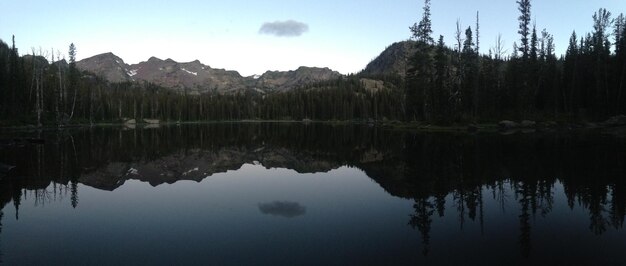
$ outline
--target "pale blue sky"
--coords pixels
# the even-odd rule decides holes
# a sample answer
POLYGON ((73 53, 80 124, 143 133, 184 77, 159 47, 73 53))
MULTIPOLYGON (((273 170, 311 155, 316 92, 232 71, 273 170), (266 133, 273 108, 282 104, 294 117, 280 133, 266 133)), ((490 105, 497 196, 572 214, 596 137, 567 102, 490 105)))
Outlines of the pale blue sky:
MULTIPOLYGON (((302 65, 308 66, 329 67, 345 74, 357 72, 391 43, 410 38, 408 27, 421 18, 423 0, 345 0, 215 1, 184 0, 174 1, 144 0, 79 1, 65 0, 48 1, 19 0, 0 0, 0 38, 9 44, 12 33, 16 35, 17 46, 22 54, 30 51, 31 47, 54 48, 66 53, 70 41, 77 45, 79 59, 106 52, 113 52, 129 63, 137 63, 154 56, 182 61, 199 60, 213 67, 237 70, 243 75, 261 74, 267 70, 290 70, 302 65), (307 24, 310 29, 299 37, 280 37, 258 34, 263 23, 292 20, 307 24)), ((498 33, 502 34, 509 52, 517 38, 517 8, 514 0, 432 0, 433 26, 435 38, 440 34, 444 35, 447 44, 452 45, 456 21, 459 17, 464 26, 474 26, 476 10, 481 12, 481 44, 484 52, 492 45, 498 33)), ((532 12, 539 30, 546 28, 555 35, 557 52, 564 52, 572 30, 582 33, 591 31, 593 13, 601 7, 607 8, 615 15, 626 10, 626 0, 534 0, 532 12)))

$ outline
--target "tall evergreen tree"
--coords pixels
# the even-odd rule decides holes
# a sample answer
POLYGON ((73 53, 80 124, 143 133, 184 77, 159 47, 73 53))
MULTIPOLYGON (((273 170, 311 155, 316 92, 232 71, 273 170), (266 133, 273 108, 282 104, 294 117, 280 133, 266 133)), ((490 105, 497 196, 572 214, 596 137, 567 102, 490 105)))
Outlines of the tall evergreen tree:
POLYGON ((530 49, 530 45, 529 38, 530 32, 531 10, 531 0, 517 0, 518 9, 521 14, 518 18, 519 24, 519 28, 518 32, 520 35, 521 47, 520 45, 519 50, 522 54, 522 59, 527 59, 529 55, 530 49))
POLYGON ((479 13, 477 10, 476 17, 476 34, 475 32, 476 38, 476 60, 475 64, 476 70, 475 69, 474 92, 473 106, 472 115, 474 120, 476 120, 478 115, 479 110, 480 92, 480 74, 482 70, 482 63, 480 53, 480 24, 479 13))
POLYGON ((618 71, 616 75, 617 76, 616 81, 617 90, 616 109, 618 113, 622 113, 626 112, 626 101, 624 101, 625 96, 626 92, 624 92, 626 84, 626 19, 623 14, 620 14, 616 20, 615 33, 616 38, 615 43, 616 68, 618 71))
POLYGON ((478 72, 477 62, 478 58, 474 45, 473 32, 470 26, 465 30, 465 40, 463 46, 462 54, 463 68, 464 72, 463 79, 463 87, 462 94, 463 110, 465 114, 468 114, 474 117, 475 104, 476 80, 478 72))
POLYGON ((416 39, 418 42, 422 42, 428 44, 433 44, 434 41, 432 37, 432 27, 430 5, 431 7, 431 0, 424 0, 424 4, 422 18, 419 23, 415 23, 410 29, 412 33, 412 37, 416 39))
POLYGON ((432 32, 432 28, 430 16, 430 0, 425 0, 424 5, 422 18, 418 24, 414 24, 410 29, 416 42, 416 51, 410 60, 410 67, 407 74, 406 96, 406 101, 407 119, 412 120, 431 119, 432 100, 431 89, 434 69, 434 65, 432 53, 432 48, 433 40, 431 36, 432 32))
POLYGON ((610 99, 613 98, 609 90, 608 85, 609 62, 610 52, 610 44, 608 28, 611 26, 611 12, 601 7, 593 16, 594 24, 594 31, 592 35, 592 51, 594 58, 594 70, 595 88, 593 100, 594 101, 593 105, 596 117, 607 115, 607 107, 612 107, 613 105, 609 103, 610 99))
POLYGON ((614 21, 614 34, 613 32, 614 38, 615 52, 617 55, 620 51, 621 45, 622 40, 624 36, 623 34, 626 27, 626 18, 623 13, 619 15, 618 15, 616 19, 614 21))
POLYGON ((444 41, 444 37, 440 35, 437 45, 435 57, 435 67, 436 73, 435 82, 434 107, 435 119, 439 122, 448 123, 451 116, 449 100, 450 92, 446 83, 449 78, 447 69, 448 63, 445 44, 444 41))
POLYGON ((26 112, 26 110, 22 109, 24 106, 20 106, 20 100, 18 95, 20 74, 19 71, 20 69, 18 65, 19 54, 15 44, 15 37, 13 34, 12 39, 12 44, 10 53, 9 64, 9 77, 8 88, 7 88, 9 96, 10 102, 8 105, 9 113, 14 115, 20 112, 26 112))
POLYGON ((530 58, 531 62, 537 60, 538 54, 538 37, 536 27, 537 26, 533 25, 531 36, 530 47, 530 58))
POLYGON ((69 112, 69 117, 70 121, 73 118, 76 105, 76 102, 78 94, 78 82, 79 74, 78 70, 76 66, 76 57, 77 53, 75 45, 72 42, 69 47, 69 53, 68 51, 69 59, 69 83, 68 90, 71 94, 73 91, 73 97, 71 106, 69 112))
POLYGON ((479 11, 477 11, 476 16, 476 34, 475 32, 476 38, 476 50, 477 54, 480 54, 480 24, 479 11))

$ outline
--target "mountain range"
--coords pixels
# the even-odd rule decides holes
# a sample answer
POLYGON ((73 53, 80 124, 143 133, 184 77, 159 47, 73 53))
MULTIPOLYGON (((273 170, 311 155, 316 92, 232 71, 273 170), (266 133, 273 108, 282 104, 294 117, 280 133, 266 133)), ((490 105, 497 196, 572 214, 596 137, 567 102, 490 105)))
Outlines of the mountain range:
MULTIPOLYGON (((229 93, 250 90, 262 93, 288 91, 304 85, 317 83, 341 78, 343 75, 328 68, 303 67, 290 71, 268 71, 261 75, 245 77, 234 71, 210 67, 197 60, 190 62, 177 62, 171 59, 162 60, 153 56, 146 61, 130 65, 121 58, 112 53, 104 53, 81 60, 77 62, 77 68, 82 71, 87 71, 95 74, 110 82, 149 82, 167 88, 178 90, 186 90, 192 93, 204 93, 208 92, 229 93)), ((369 63, 361 73, 368 75, 396 75, 404 76, 407 59, 413 49, 410 41, 396 43, 387 48, 376 59, 369 63)))
POLYGON ((181 90, 185 89, 196 93, 212 92, 225 93, 247 90, 252 90, 263 93, 277 91, 287 91, 302 85, 336 79, 343 76, 339 73, 328 68, 301 67, 293 71, 269 71, 259 76, 243 77, 236 71, 213 68, 198 61, 186 62, 177 62, 171 59, 162 60, 153 56, 146 61, 131 65, 125 63, 124 60, 112 53, 104 53, 77 62, 77 68, 83 71, 92 72, 110 82, 149 82, 167 88, 181 90))

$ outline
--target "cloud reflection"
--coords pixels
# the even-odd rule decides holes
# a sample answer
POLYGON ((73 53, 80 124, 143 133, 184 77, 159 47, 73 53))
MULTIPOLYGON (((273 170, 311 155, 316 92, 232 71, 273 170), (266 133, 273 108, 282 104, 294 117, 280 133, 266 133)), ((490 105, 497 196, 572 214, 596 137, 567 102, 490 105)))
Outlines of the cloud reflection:
POLYGON ((268 203, 259 203, 258 207, 261 213, 268 215, 277 216, 288 218, 292 218, 306 214, 306 207, 303 206, 296 202, 275 201, 268 203))

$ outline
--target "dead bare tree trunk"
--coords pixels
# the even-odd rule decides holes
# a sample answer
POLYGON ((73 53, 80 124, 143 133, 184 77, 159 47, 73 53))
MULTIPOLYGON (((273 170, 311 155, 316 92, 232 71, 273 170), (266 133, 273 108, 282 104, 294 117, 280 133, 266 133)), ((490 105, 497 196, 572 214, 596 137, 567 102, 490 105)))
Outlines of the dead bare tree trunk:
MULTIPOLYGON (((59 127, 62 127, 65 122, 64 120, 65 114, 65 87, 66 85, 64 81, 64 74, 63 69, 61 64, 58 64, 58 74, 59 82, 58 101, 58 105, 57 109, 60 109, 60 111, 57 110, 57 113, 59 121, 59 127)), ((57 57, 60 61, 61 63, 61 52, 57 50, 57 57)), ((65 61, 64 57, 62 60, 65 61)))
POLYGON ((43 66, 39 64, 37 56, 42 56, 43 54, 41 47, 40 49, 38 55, 33 47, 32 49, 32 53, 33 59, 32 57, 33 71, 33 79, 35 86, 35 109, 37 120, 37 127, 42 127, 41 117, 42 113, 43 105, 43 88, 42 90, 43 84, 43 66))
POLYGON ((90 85, 89 90, 89 116, 90 126, 93 126, 93 120, 94 106, 93 102, 94 94, 94 90, 90 85))
POLYGON ((619 110, 619 106, 621 106, 622 98, 623 95, 624 79, 626 75, 626 62, 625 62, 623 67, 622 68, 622 72, 620 76, 620 80, 618 92, 617 101, 617 112, 622 112, 622 110, 619 110))
POLYGON ((136 108, 137 110, 136 96, 135 94, 133 97, 133 119, 137 119, 136 108))
POLYGON ((200 96, 199 99, 199 111, 200 115, 199 120, 203 120, 204 117, 203 114, 202 96, 200 96))
POLYGON ((56 98, 55 96, 55 111, 57 122, 58 129, 59 128, 63 127, 62 126, 61 103, 62 104, 62 71, 61 67, 60 60, 59 61, 59 63, 56 63, 54 59, 60 59, 60 53, 61 52, 57 51, 57 57, 55 57, 53 48, 51 51, 51 60, 52 64, 56 64, 57 70, 57 74, 59 83, 58 85, 59 85, 56 91, 58 94, 56 98))
POLYGON ((122 102, 120 97, 118 100, 118 119, 120 119, 121 121, 122 117, 122 102))
POLYGON ((75 89, 74 87, 74 93, 72 106, 70 115, 69 120, 71 121, 72 117, 73 118, 76 102, 77 94, 78 90, 77 86, 75 89))
POLYGON ((150 103, 151 111, 151 117, 152 119, 156 118, 155 102, 157 101, 152 101, 151 99, 150 103))
POLYGON ((41 81, 41 77, 37 68, 35 73, 36 77, 35 76, 36 84, 35 88, 36 90, 36 102, 35 106, 37 118, 37 127, 42 127, 41 118, 41 108, 42 110, 41 103, 41 97, 40 93, 41 81))

